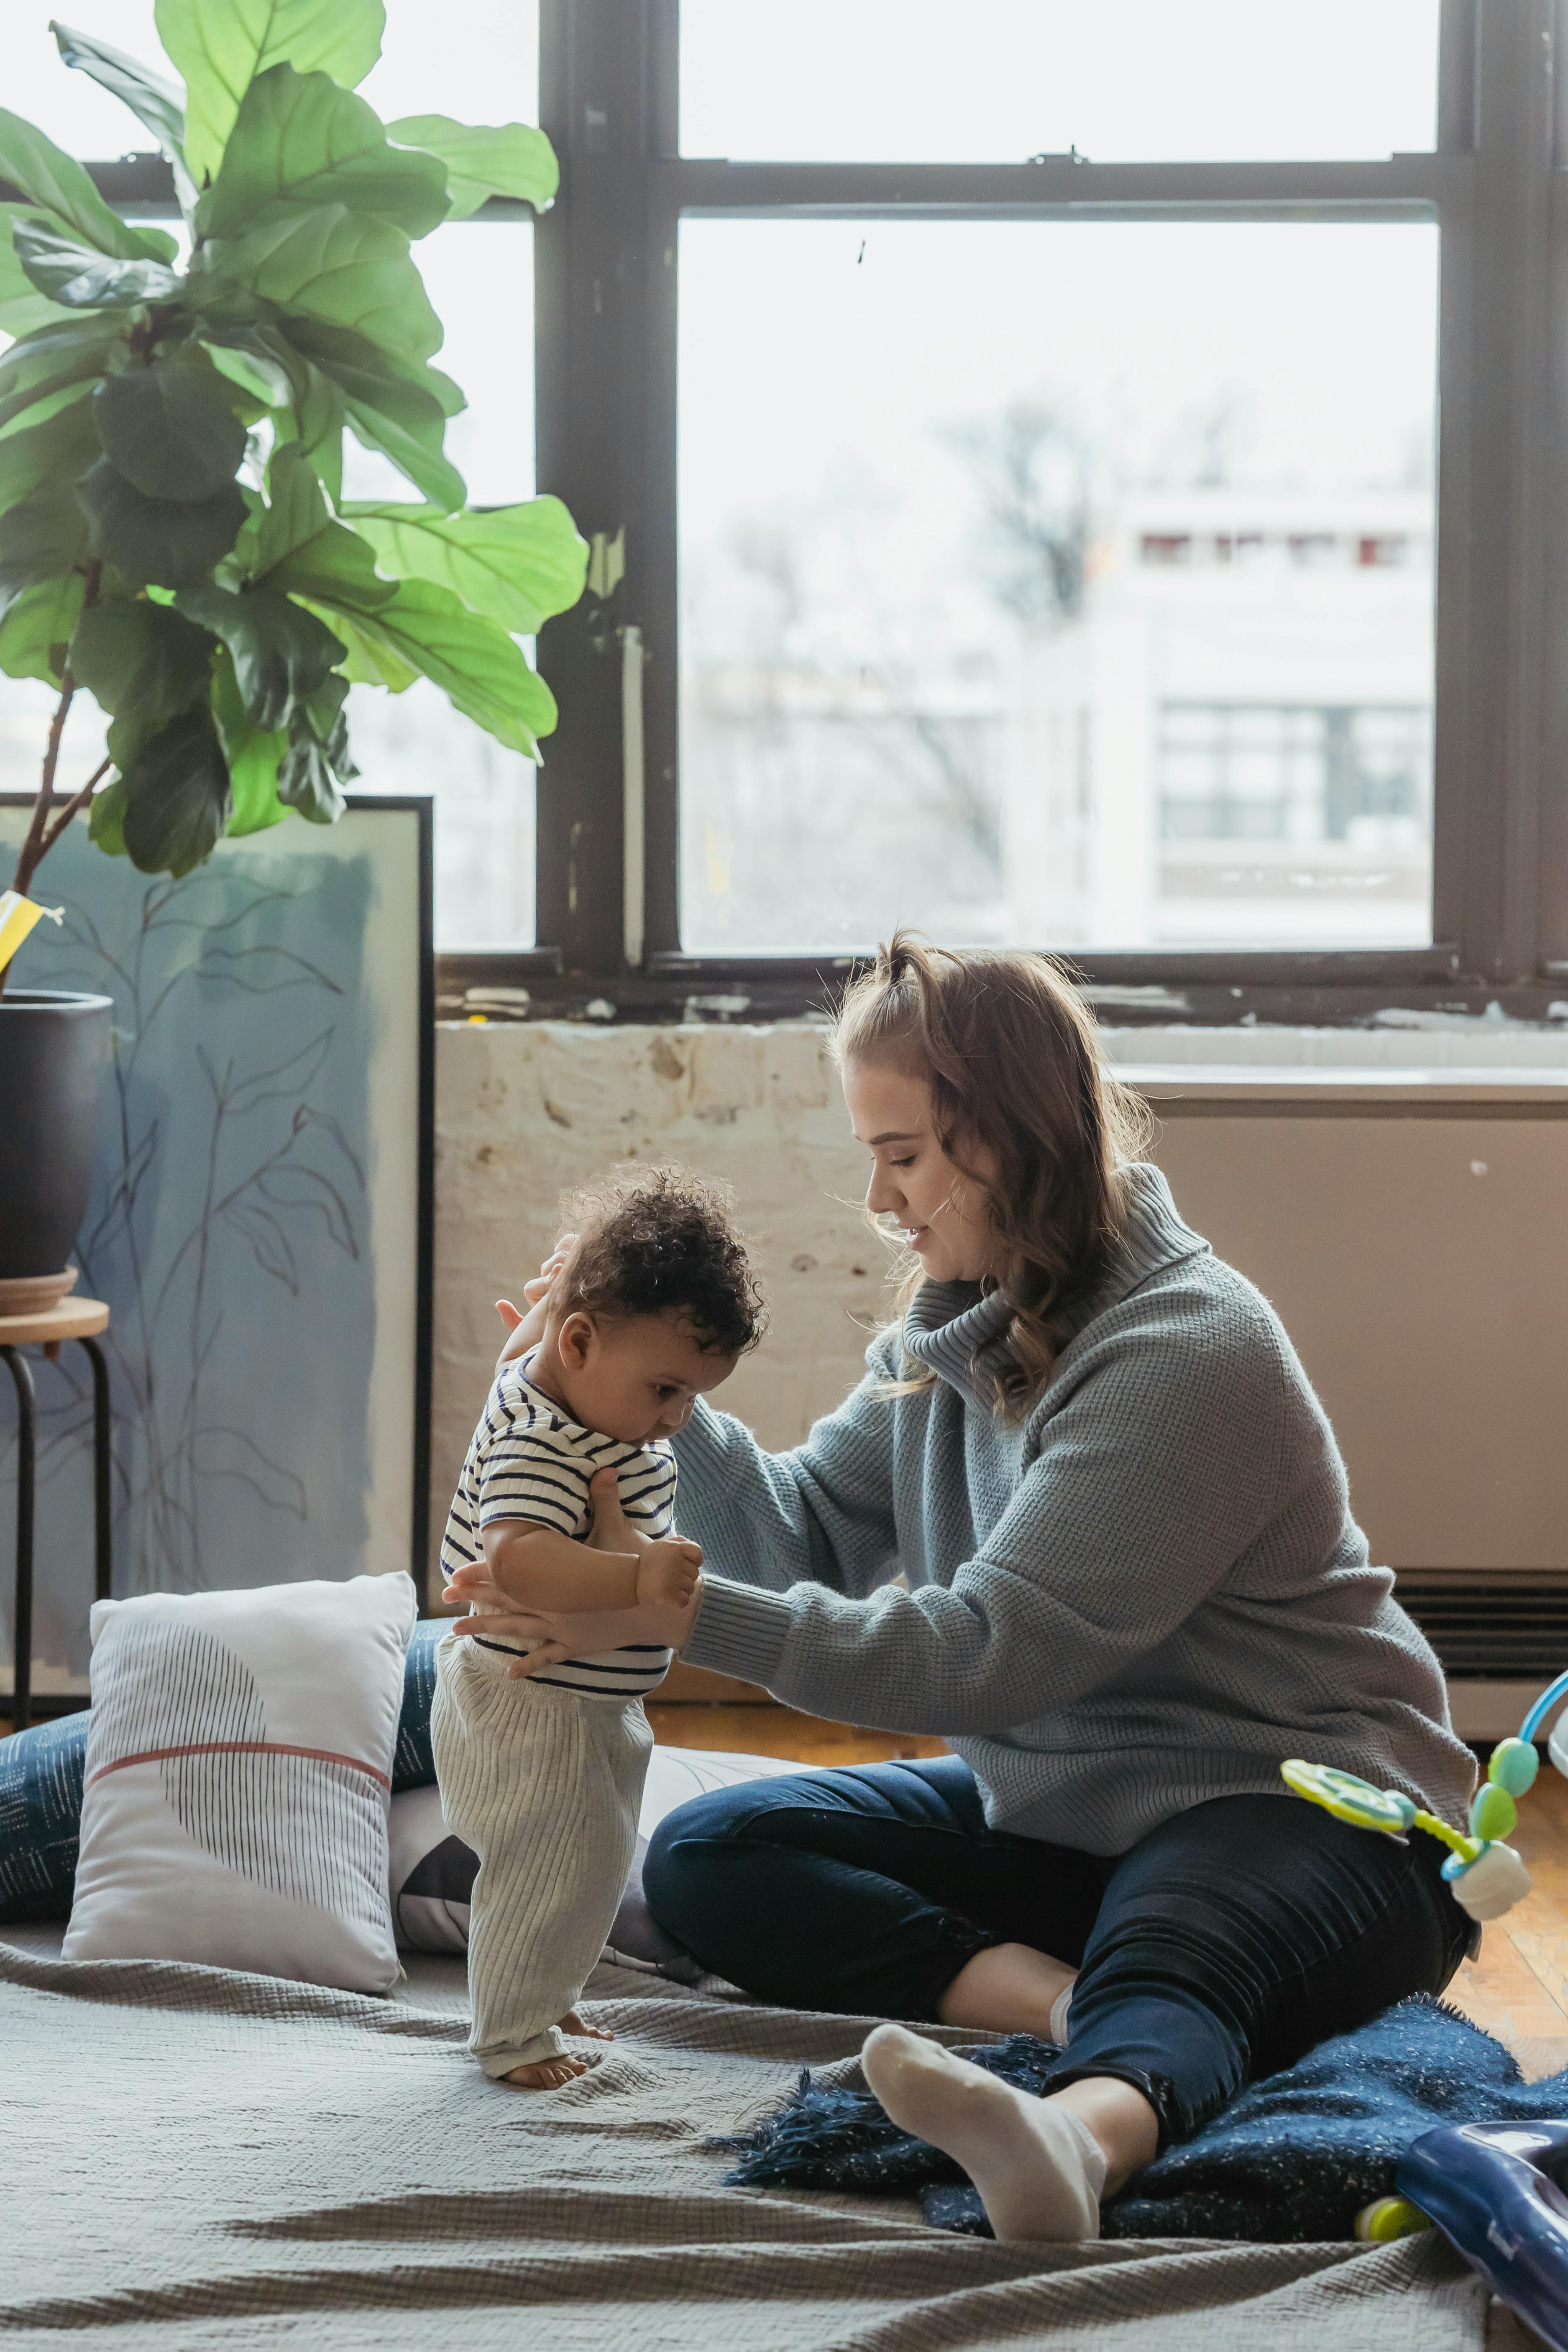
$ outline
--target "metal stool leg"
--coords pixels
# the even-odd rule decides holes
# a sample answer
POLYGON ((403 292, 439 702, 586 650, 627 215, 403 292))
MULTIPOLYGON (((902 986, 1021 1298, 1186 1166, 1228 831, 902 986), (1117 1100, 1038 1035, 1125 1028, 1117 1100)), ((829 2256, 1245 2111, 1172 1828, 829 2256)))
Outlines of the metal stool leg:
POLYGON ((111 1598, 111 1470, 110 1389, 108 1368, 100 1348, 95 1339, 84 1337, 79 1343, 91 1360, 94 1405, 94 1494, 95 1598, 101 1601, 111 1598))
POLYGON ((16 1349, 5 1344, 0 1349, 10 1369, 16 1392, 18 1411, 18 1457, 16 1553, 13 1730, 20 1732, 30 1724, 30 1667, 31 1664, 37 1418, 33 1381, 29 1365, 16 1349))

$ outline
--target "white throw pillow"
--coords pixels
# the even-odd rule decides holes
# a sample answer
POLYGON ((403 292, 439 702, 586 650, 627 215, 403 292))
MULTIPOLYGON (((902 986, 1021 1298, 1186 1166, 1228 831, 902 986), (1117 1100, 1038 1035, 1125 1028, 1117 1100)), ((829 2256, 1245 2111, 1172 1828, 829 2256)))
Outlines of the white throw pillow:
POLYGON ((118 1958, 187 1960, 365 1992, 387 1991, 400 1973, 388 1905, 387 1813, 407 1647, 417 1612, 412 1579, 395 1574, 193 1595, 154 1594, 92 1608, 91 1706, 75 1899, 61 1956, 69 1962, 118 1958))
MULTIPOLYGON (((643 1895, 642 1872, 648 1842, 658 1825, 679 1806, 712 1790, 804 1769, 776 1758, 657 1746, 650 1755, 641 1805, 635 1858, 604 1955, 606 1960, 687 1983, 701 1974, 700 1967, 652 1918, 643 1895)), ((445 1824, 437 1787, 400 1792, 391 1807, 392 1905, 398 1942, 407 1949, 462 1954, 468 1947, 471 1888, 478 1867, 477 1856, 445 1824)))

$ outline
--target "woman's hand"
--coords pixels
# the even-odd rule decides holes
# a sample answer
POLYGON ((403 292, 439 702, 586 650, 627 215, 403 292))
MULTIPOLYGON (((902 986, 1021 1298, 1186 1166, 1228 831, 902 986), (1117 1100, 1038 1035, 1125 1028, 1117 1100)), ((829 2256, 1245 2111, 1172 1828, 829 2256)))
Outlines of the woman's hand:
POLYGON ((542 1339, 550 1294, 558 1273, 566 1262, 576 1241, 575 1234, 563 1235, 550 1256, 542 1264, 539 1275, 522 1286, 527 1312, 520 1311, 509 1298, 496 1301, 496 1307, 509 1334, 497 1362, 497 1373, 508 1363, 531 1352, 542 1339))
MULTIPOLYGON (((531 1612, 518 1612, 503 1601, 501 1607, 481 1618, 462 1618, 452 1627, 456 1637, 480 1637, 521 1646, 521 1653, 508 1668, 508 1678, 525 1677, 572 1656, 574 1649, 592 1644, 570 1644, 550 1631, 554 1620, 531 1612)), ((448 1588, 445 1599, 470 1597, 448 1588)))

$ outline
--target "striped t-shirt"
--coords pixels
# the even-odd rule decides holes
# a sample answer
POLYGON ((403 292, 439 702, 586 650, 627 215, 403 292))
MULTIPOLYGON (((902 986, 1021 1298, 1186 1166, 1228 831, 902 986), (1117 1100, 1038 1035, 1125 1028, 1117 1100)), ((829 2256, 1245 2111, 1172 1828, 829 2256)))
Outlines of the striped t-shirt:
MULTIPOLYGON (((450 1510, 440 1557, 446 1572, 484 1559, 483 1529, 500 1520, 528 1520, 573 1538, 583 1538, 591 1528, 590 1483, 607 1465, 618 1469, 619 1500, 626 1517, 652 1538, 666 1537, 673 1522, 677 1474, 672 1450, 662 1441, 634 1446, 589 1431, 528 1379, 524 1361, 501 1368, 469 1447, 450 1510)), ((530 1679, 600 1696, 636 1697, 657 1686, 669 1668, 671 1651, 658 1644, 637 1644, 558 1663, 530 1679)), ((472 1636, 485 1647, 521 1654, 521 1645, 472 1636)))

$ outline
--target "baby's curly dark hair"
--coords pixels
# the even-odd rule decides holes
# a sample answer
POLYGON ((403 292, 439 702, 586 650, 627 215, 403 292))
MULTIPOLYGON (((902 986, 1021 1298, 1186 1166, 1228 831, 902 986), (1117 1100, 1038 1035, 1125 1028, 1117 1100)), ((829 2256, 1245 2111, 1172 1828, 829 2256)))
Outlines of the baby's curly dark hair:
POLYGON ((576 1245, 562 1276, 561 1304, 566 1308, 628 1317, 681 1315, 703 1351, 737 1357, 757 1345, 766 1327, 766 1314, 734 1220, 730 1188, 676 1168, 631 1165, 563 1196, 563 1228, 577 1234, 576 1245))

